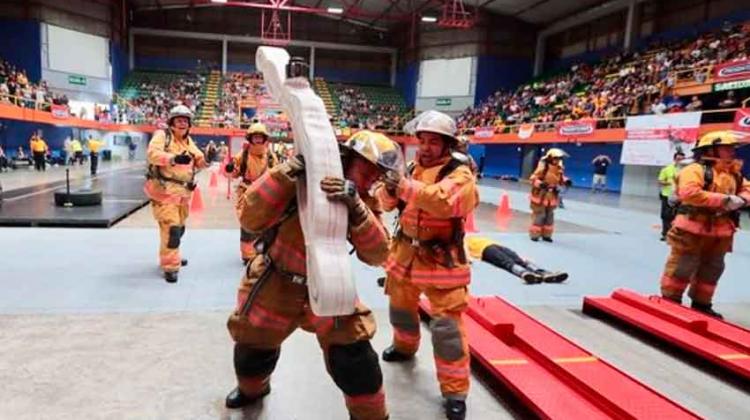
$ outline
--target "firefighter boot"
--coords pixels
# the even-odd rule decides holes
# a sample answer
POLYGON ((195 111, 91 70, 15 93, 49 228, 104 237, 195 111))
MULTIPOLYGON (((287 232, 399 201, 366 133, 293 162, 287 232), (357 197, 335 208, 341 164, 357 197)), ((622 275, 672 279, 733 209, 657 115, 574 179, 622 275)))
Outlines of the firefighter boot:
POLYGON ((542 277, 542 281, 546 283, 561 283, 568 279, 568 273, 562 272, 551 272, 543 269, 530 262, 526 262, 526 266, 528 269, 533 271, 542 277))
POLYGON ((183 267, 188 265, 188 260, 186 259, 181 259, 181 266, 183 266, 183 267))
POLYGON ((270 393, 270 387, 266 388, 258 395, 254 397, 248 397, 243 394, 237 386, 235 389, 230 392, 227 396, 225 400, 225 406, 230 409, 241 408, 251 404, 261 399, 270 393))
POLYGON ((466 405, 465 401, 451 398, 446 398, 444 402, 444 408, 446 416, 448 420, 464 420, 466 416, 466 405))
POLYGON ((178 272, 174 271, 165 271, 164 274, 164 279, 169 283, 176 283, 178 280, 178 272))
POLYGON ((714 317, 719 319, 723 319, 723 315, 717 312, 712 309, 712 304, 703 304, 693 301, 691 305, 691 308, 703 313, 709 316, 714 317))
POLYGON ((512 268, 512 273, 518 277, 522 279, 528 284, 537 284, 542 282, 544 278, 540 274, 533 271, 527 269, 521 265, 515 264, 512 268))
POLYGON ((398 352, 393 345, 391 345, 383 351, 382 355, 382 359, 387 362, 402 362, 410 360, 414 358, 414 355, 409 355, 398 352))

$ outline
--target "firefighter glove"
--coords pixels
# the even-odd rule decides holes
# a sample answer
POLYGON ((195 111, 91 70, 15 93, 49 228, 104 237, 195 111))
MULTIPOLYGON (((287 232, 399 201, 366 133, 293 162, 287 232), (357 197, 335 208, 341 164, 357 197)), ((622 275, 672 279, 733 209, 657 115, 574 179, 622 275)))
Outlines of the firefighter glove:
POLYGON ((192 161, 192 157, 187 153, 185 153, 178 155, 174 156, 173 160, 174 164, 182 164, 180 165, 188 164, 192 161))
POLYGON ((295 155, 283 163, 281 171, 294 180, 300 174, 304 172, 305 168, 305 164, 304 159, 302 155, 295 155))
POLYGON ((746 206, 747 204, 746 200, 740 196, 734 195, 729 195, 725 198, 724 205, 724 209, 728 211, 735 211, 746 206))
POLYGON ((351 223, 356 226, 364 222, 367 217, 367 208, 357 192, 355 184, 351 181, 333 177, 325 177, 321 182, 321 189, 326 193, 329 200, 342 202, 347 206, 351 223))

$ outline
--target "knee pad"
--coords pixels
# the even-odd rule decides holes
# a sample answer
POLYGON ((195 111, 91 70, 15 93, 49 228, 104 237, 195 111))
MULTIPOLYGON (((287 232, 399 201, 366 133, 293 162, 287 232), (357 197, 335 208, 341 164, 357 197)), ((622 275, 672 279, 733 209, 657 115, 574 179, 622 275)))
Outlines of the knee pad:
POLYGON ((241 242, 251 242, 256 239, 256 235, 250 232, 243 229, 241 229, 240 238, 241 242))
POLYGON ((346 395, 351 396, 374 394, 381 389, 383 380, 378 358, 369 341, 364 340, 345 345, 330 345, 328 351, 328 363, 331 375, 335 383, 346 395))
POLYGON ((280 349, 267 350, 254 348, 246 345, 239 344, 235 344, 234 351, 234 365, 237 376, 246 377, 267 376, 271 374, 275 368, 277 362, 280 355, 280 349))
POLYGON ((457 323, 453 318, 442 317, 431 320, 430 327, 432 334, 432 338, 433 348, 436 356, 446 361, 455 361, 464 356, 463 339, 457 323))
POLYGON ((389 309, 389 316, 391 325, 396 328, 404 331, 413 332, 419 332, 420 328, 419 327, 418 315, 416 316, 406 310, 395 308, 392 305, 389 309))
POLYGON ((167 248, 171 249, 175 249, 179 248, 181 237, 184 232, 184 226, 170 226, 169 231, 169 239, 167 244, 167 248))

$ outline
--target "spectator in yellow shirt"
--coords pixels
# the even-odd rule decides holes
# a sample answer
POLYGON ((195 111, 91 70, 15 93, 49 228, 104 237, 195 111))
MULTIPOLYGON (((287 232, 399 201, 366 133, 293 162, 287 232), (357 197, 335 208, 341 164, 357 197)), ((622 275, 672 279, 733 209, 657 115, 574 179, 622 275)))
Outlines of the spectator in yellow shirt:
POLYGON ((40 171, 46 171, 46 161, 45 159, 48 151, 48 147, 46 143, 41 136, 41 132, 36 132, 31 136, 30 143, 30 150, 31 150, 34 162, 35 170, 40 171))
POLYGON ((104 142, 99 140, 93 139, 90 134, 87 143, 90 153, 90 167, 91 175, 93 176, 97 174, 99 153, 100 150, 104 144, 104 142))
POLYGON ((78 139, 74 139, 70 142, 70 146, 72 153, 73 151, 74 162, 77 160, 80 166, 81 165, 83 164, 83 148, 79 140, 78 139))

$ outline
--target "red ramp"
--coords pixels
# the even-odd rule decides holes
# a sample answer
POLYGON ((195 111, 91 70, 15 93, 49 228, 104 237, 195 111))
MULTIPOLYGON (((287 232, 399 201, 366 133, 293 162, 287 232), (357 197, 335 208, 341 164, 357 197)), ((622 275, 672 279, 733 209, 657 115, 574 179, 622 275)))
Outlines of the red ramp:
POLYGON ((670 301, 656 296, 647 297, 626 289, 618 289, 609 297, 584 297, 583 312, 590 314, 604 314, 614 318, 679 348, 744 379, 750 380, 750 330, 706 315, 670 301))
MULTIPOLYGON (((622 419, 648 418, 671 419, 690 419, 699 417, 566 339, 499 297, 471 298, 468 312, 464 316, 472 357, 480 362, 488 372, 502 383, 531 410, 541 418, 622 419)), ((429 304, 424 300, 420 306, 429 315, 429 304)))

